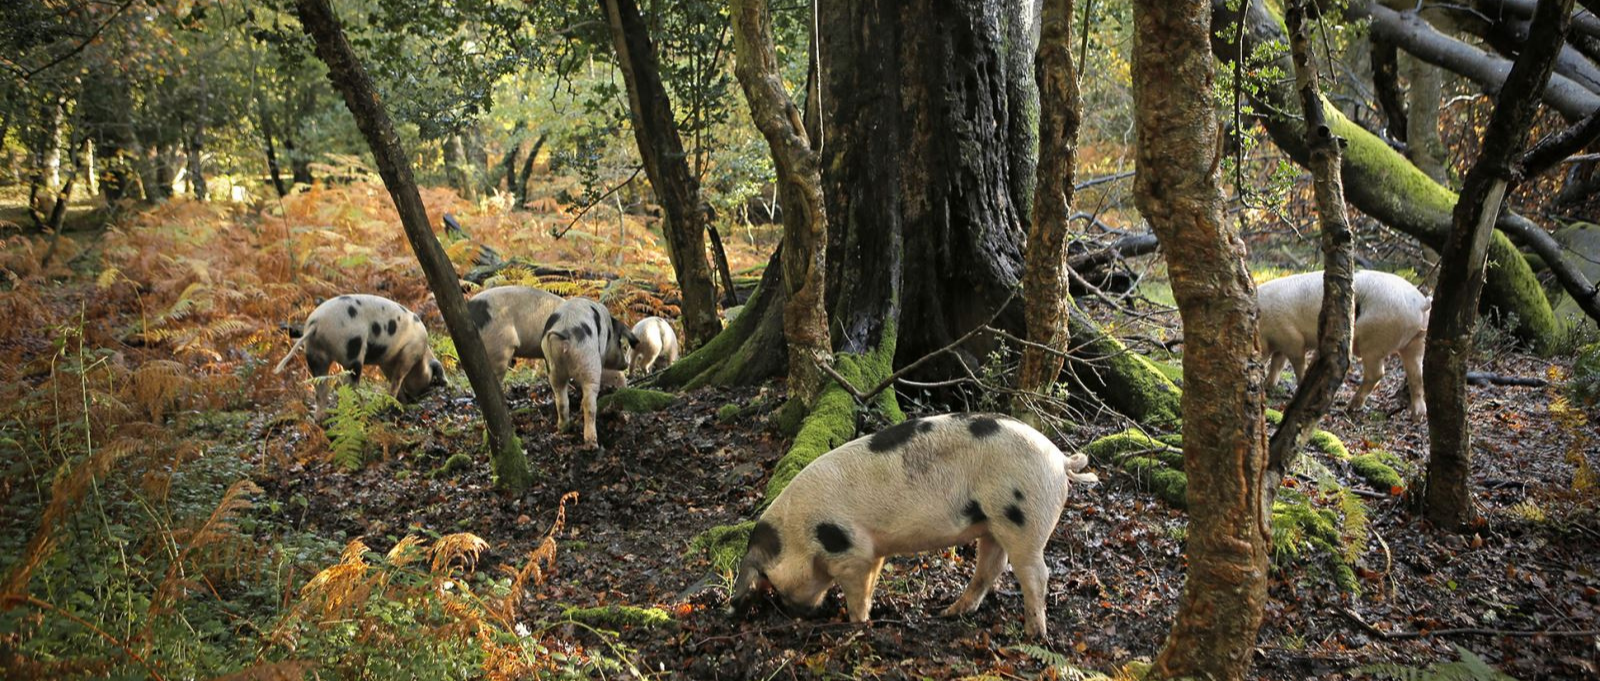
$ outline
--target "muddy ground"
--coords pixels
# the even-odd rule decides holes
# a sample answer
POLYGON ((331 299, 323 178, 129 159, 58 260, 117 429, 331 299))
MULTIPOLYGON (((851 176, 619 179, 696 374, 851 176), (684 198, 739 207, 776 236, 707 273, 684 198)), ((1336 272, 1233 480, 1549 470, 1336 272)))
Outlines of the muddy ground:
MULTIPOLYGON (((473 449, 462 425, 476 417, 466 397, 436 395, 403 416, 433 424, 438 437, 353 474, 320 462, 278 469, 262 482, 267 494, 281 501, 286 526, 324 536, 362 537, 380 552, 407 532, 474 532, 491 542, 481 567, 520 562, 554 520, 557 499, 572 489, 582 496, 568 508, 554 576, 523 602, 528 621, 559 622, 562 606, 621 604, 664 607, 679 616, 673 626, 623 630, 618 650, 642 670, 685 678, 958 678, 976 675, 1031 676, 1046 670, 1044 655, 1021 648, 1021 592, 1008 574, 974 617, 944 620, 936 614, 959 594, 970 572, 971 547, 890 560, 869 626, 849 624, 836 589, 824 618, 796 622, 765 603, 745 622, 726 616, 726 583, 701 556, 685 554, 691 539, 705 528, 754 518, 771 466, 786 449, 761 412, 729 425, 715 417, 725 404, 778 403, 756 389, 696 391, 660 413, 601 415, 599 451, 585 450, 573 435, 555 435, 548 387, 511 389, 517 424, 541 480, 525 495, 495 493, 486 461, 449 476, 429 476, 450 453, 473 449)), ((1358 564, 1362 594, 1344 595, 1308 560, 1276 566, 1253 673, 1265 679, 1366 678, 1355 669, 1374 663, 1426 664, 1457 659, 1452 645, 1464 646, 1518 679, 1600 678, 1600 522, 1593 512, 1595 490, 1575 491, 1569 450, 1581 432, 1600 442, 1595 423, 1564 431, 1547 414, 1553 391, 1539 387, 1474 387, 1472 416, 1479 435, 1474 489, 1486 523, 1472 536, 1435 532, 1407 510, 1404 498, 1365 486, 1334 461, 1328 464, 1366 495, 1372 535, 1358 564)), ((1075 490, 1046 554, 1052 570, 1048 608, 1050 635, 1041 645, 1079 666, 1107 672, 1157 653, 1176 608, 1183 583, 1185 518, 1121 470, 1100 470, 1102 485, 1075 490)), ((1336 414, 1329 426, 1355 452, 1382 447, 1413 463, 1425 459, 1426 426, 1404 414, 1385 416, 1403 379, 1397 369, 1384 381, 1367 415, 1336 414)), ((1544 376, 1547 361, 1507 354, 1480 368, 1507 374, 1544 376)), ((582 640, 596 637, 583 627, 558 625, 557 633, 582 640)), ((1098 433, 1091 429, 1060 445, 1077 449, 1098 433)), ((1600 452, 1580 451, 1592 465, 1600 464, 1600 452)))

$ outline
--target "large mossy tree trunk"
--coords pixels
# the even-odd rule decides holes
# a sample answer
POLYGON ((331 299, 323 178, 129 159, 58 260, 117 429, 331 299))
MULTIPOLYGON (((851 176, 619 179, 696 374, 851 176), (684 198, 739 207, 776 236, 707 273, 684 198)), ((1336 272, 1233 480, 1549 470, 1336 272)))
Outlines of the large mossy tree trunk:
POLYGON ((434 233, 410 168, 408 157, 369 76, 346 39, 341 25, 328 0, 296 0, 296 11, 307 34, 314 40, 317 57, 326 64, 335 89, 340 92, 373 154, 381 176, 394 202, 405 232, 423 270, 471 384, 477 404, 485 417, 497 485, 512 492, 524 489, 532 482, 528 464, 510 417, 509 409, 475 324, 470 320, 457 275, 434 233))
MULTIPOLYGON (((1005 301, 1014 300, 995 322, 1013 336, 1024 336, 1023 306, 1012 298, 1022 273, 1023 215, 1012 150, 1033 143, 1013 133, 1014 95, 1034 91, 1010 81, 1034 79, 1030 57, 1021 71, 1007 51, 1020 44, 1006 39, 1011 3, 973 0, 961 3, 843 3, 822 7, 818 19, 823 68, 819 89, 825 142, 821 160, 824 206, 828 221, 826 297, 832 348, 840 354, 893 358, 892 363, 867 372, 881 377, 855 386, 865 391, 891 371, 943 348, 995 315, 1005 301)), ((666 387, 755 382, 780 374, 786 365, 783 329, 784 287, 773 270, 789 253, 778 255, 741 315, 709 345, 666 370, 656 381, 666 387)), ((1071 360, 1067 364, 1078 380, 1112 408, 1140 421, 1166 426, 1178 420, 1179 389, 1141 356, 1130 351, 1069 304, 1071 360)), ((976 371, 989 345, 976 342, 920 366, 916 378, 942 381, 976 371)))
POLYGON ((1471 431, 1466 416, 1466 359, 1471 350, 1471 332, 1476 319, 1478 299, 1484 281, 1490 238, 1507 192, 1515 180, 1513 169, 1526 145, 1527 136, 1538 107, 1539 95, 1550 75, 1571 21, 1572 0, 1540 0, 1526 46, 1514 65, 1484 133, 1481 155, 1468 173, 1453 214, 1453 227, 1442 252, 1439 283, 1430 317, 1424 371, 1430 445, 1423 514, 1438 527, 1456 531, 1468 529, 1475 515, 1470 489, 1471 469, 1471 431))
POLYGON ((1138 0, 1134 5, 1133 77, 1137 147, 1136 204, 1162 243, 1186 339, 1183 456, 1190 519, 1186 547, 1188 573, 1176 620, 1151 670, 1153 678, 1243 679, 1251 663, 1265 603, 1270 534, 1263 487, 1267 462, 1263 372, 1259 357, 1256 290, 1245 262, 1245 247, 1236 230, 1224 224, 1218 170, 1222 150, 1215 111, 1211 106, 1215 62, 1207 49, 1210 7, 1207 0, 1138 0))
MULTIPOLYGON (((1361 211, 1435 249, 1442 249, 1450 231, 1451 213, 1458 197, 1443 187, 1376 136, 1351 121, 1325 102, 1331 133, 1349 142, 1340 166, 1346 198, 1361 211)), ((1483 306, 1506 321, 1515 318, 1514 334, 1535 349, 1549 347, 1558 328, 1547 297, 1524 257, 1506 236, 1496 232, 1489 245, 1489 277, 1483 292, 1483 306)), ((1244 9, 1244 54, 1251 55, 1263 43, 1287 43, 1279 20, 1258 0, 1247 0, 1244 9)), ((1277 147, 1303 166, 1309 162, 1304 123, 1298 116, 1266 115, 1259 117, 1277 147)), ((1228 0, 1212 0, 1212 49, 1218 58, 1231 64, 1241 49, 1232 43, 1241 14, 1228 0)), ((1252 94, 1259 111, 1292 111, 1298 108, 1291 88, 1275 79, 1261 82, 1252 94)), ((1286 74, 1294 70, 1286 49, 1273 62, 1286 74)))
POLYGON ((699 182, 690 170, 667 91, 662 81, 655 47, 635 0, 600 0, 601 10, 608 21, 618 64, 626 82, 636 142, 653 189, 667 216, 662 230, 682 297, 682 323, 691 348, 708 342, 723 328, 716 314, 715 289, 707 262, 704 236, 709 214, 700 197, 699 182))

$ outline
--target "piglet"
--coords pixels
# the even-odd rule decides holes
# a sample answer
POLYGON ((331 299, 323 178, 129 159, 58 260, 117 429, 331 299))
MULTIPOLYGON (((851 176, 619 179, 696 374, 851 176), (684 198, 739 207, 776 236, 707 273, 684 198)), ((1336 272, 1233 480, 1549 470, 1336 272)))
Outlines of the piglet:
MULTIPOLYGON (((312 377, 327 376, 330 364, 336 361, 347 370, 351 386, 357 384, 364 365, 377 364, 390 384, 390 394, 401 401, 412 401, 445 381, 443 366, 433 355, 426 328, 418 315, 394 301, 374 295, 348 294, 322 302, 308 317, 300 337, 274 369, 274 373, 281 373, 292 356, 303 347, 308 370, 312 377)), ((325 381, 317 381, 314 417, 321 419, 331 386, 325 381)))
MULTIPOLYGON (((1352 409, 1359 410, 1385 373, 1384 362, 1391 355, 1400 353, 1407 379, 1410 411, 1420 417, 1426 414, 1422 381, 1422 361, 1431 300, 1408 281, 1396 275, 1368 270, 1354 274, 1355 316, 1352 353, 1362 362, 1362 381, 1350 405, 1352 409)), ((1323 272, 1309 272, 1268 281, 1258 286, 1261 338, 1264 351, 1270 355, 1268 381, 1275 384, 1287 359, 1298 381, 1303 375, 1307 353, 1316 348, 1323 289, 1323 272)))
POLYGON ((1085 455, 1066 456, 1042 434, 1014 418, 984 414, 954 414, 910 420, 831 450, 804 468, 776 498, 755 525, 733 589, 733 610, 742 612, 756 588, 773 588, 789 611, 800 615, 818 609, 831 583, 841 585, 851 621, 868 621, 877 579, 886 557, 939 549, 978 540, 975 573, 962 595, 943 612, 947 616, 974 612, 1010 560, 1023 590, 1026 634, 1042 638, 1047 633, 1044 609, 1049 571, 1042 553, 1062 512, 1071 483, 1095 483, 1095 474, 1082 472, 1087 462, 1085 455))
POLYGON ((516 358, 543 359, 542 336, 549 317, 564 302, 561 297, 540 289, 523 286, 502 286, 482 291, 467 302, 468 311, 482 339, 497 382, 502 382, 516 358))
POLYGON ((679 354, 679 344, 675 333, 670 323, 661 317, 652 316, 641 320, 633 326, 632 332, 638 339, 631 361, 632 370, 638 375, 646 374, 656 369, 658 364, 663 368, 677 361, 679 354))
POLYGON ((558 416, 558 431, 565 429, 571 421, 567 390, 568 384, 576 384, 580 394, 583 423, 583 438, 586 445, 597 445, 595 419, 598 395, 603 379, 603 371, 608 369, 626 373, 637 340, 629 329, 598 303, 583 298, 565 300, 548 317, 542 335, 542 345, 558 416))

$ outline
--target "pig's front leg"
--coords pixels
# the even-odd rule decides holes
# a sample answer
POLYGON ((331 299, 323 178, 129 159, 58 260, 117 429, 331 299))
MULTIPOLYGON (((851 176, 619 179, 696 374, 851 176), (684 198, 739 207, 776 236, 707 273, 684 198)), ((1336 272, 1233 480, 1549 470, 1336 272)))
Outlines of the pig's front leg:
POLYGON ((831 561, 830 571, 843 592, 850 621, 855 622, 869 622, 874 590, 885 559, 881 557, 870 557, 866 555, 849 555, 831 561))

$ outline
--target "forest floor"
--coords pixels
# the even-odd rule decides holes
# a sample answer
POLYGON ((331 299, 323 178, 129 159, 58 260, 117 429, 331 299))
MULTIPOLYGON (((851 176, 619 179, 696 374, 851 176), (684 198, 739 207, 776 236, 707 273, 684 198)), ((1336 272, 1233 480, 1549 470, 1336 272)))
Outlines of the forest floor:
MULTIPOLYGON (((743 622, 725 614, 729 580, 689 545, 702 530, 757 516, 770 470, 789 444, 766 423, 782 388, 704 389, 687 393, 661 412, 602 412, 598 450, 555 431, 549 388, 526 371, 513 372, 508 398, 537 482, 524 494, 497 492, 485 457, 451 458, 482 451, 476 412, 461 380, 414 405, 373 415, 363 467, 336 464, 330 432, 309 423, 300 361, 280 376, 269 371, 289 343, 278 325, 298 322, 317 298, 349 290, 375 290, 428 313, 428 299, 376 191, 358 187, 288 200, 276 210, 243 215, 181 201, 108 233, 73 234, 52 267, 28 270, 44 244, 40 237, 9 236, 0 263, 9 276, 0 290, 0 404, 6 404, 0 442, 0 546, 0 573, 29 572, 40 605, 0 612, 0 668, 10 677, 97 676, 130 650, 172 677, 207 677, 254 663, 300 660, 350 671, 352 650, 407 660, 450 656, 394 631, 406 626, 468 646, 502 646, 481 621, 533 640, 586 675, 700 678, 1071 678, 1068 665, 1124 678, 1159 650, 1183 588, 1186 517, 1128 472, 1098 467, 1101 485, 1075 488, 1047 551, 1049 639, 1030 643, 1021 636, 1021 595, 1010 575, 970 618, 939 618, 970 576, 971 546, 889 561, 869 625, 848 624, 836 593, 819 619, 791 620, 768 602, 743 622), (396 614, 455 587, 448 578, 391 600, 378 600, 387 580, 339 596, 369 598, 361 617, 306 619, 321 583, 339 568, 395 557, 412 536, 445 545, 465 532, 484 540, 473 567, 473 593, 505 591, 501 568, 527 573, 553 525, 554 561, 516 595, 503 619, 459 613, 396 614), (568 609, 610 605, 659 608, 671 622, 617 626, 571 622, 568 609), (224 504, 240 478, 258 485, 249 507, 224 504), (749 408, 731 423, 717 416, 729 404, 749 408), (439 622, 475 622, 476 639, 439 622)), ((1361 592, 1342 593, 1309 551, 1276 562, 1253 675, 1269 679, 1356 679, 1373 663, 1422 667, 1456 661, 1460 645, 1518 680, 1600 678, 1600 529, 1595 490, 1579 483, 1577 462, 1600 466, 1600 412, 1567 409, 1558 387, 1471 387, 1476 443, 1473 487, 1484 524, 1469 537, 1436 532, 1408 511, 1406 495, 1370 487, 1339 461, 1322 462, 1365 501, 1371 525, 1353 555, 1361 592)), ((636 295, 612 281, 563 279, 544 283, 628 301, 630 308, 671 304, 660 261, 644 228, 629 219, 620 245, 595 234, 551 245, 547 229, 567 219, 476 215, 456 200, 428 193, 434 214, 454 208, 471 231, 510 253, 553 251, 556 262, 610 262, 626 255, 654 292, 636 295)), ((1338 411, 1322 425, 1355 453, 1384 449, 1417 468, 1426 458, 1426 424, 1395 410, 1403 374, 1394 366, 1363 415, 1338 411)), ((1511 351, 1488 335, 1473 369, 1559 380, 1572 360, 1511 351)), ((1124 426, 1095 422, 1057 441, 1068 451, 1124 426)), ((759 247, 738 251, 736 269, 761 260, 759 247)))

